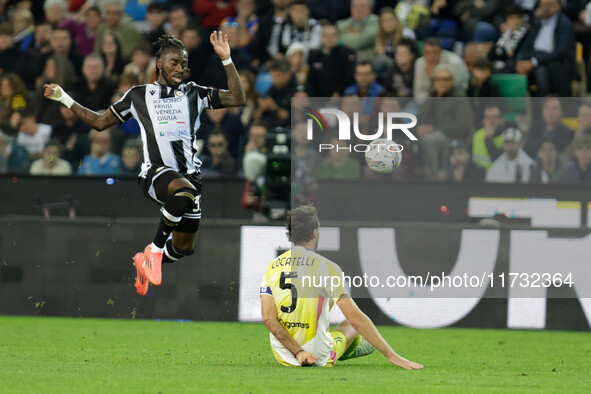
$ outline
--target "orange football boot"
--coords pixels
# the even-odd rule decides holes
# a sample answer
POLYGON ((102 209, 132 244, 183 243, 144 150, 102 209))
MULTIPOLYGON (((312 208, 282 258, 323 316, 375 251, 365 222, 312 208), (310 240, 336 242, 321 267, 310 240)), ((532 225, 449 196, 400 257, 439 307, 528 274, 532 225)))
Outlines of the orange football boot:
POLYGON ((148 289, 149 283, 148 279, 145 272, 143 265, 144 265, 145 257, 144 253, 138 252, 134 257, 134 264, 136 268, 137 273, 135 285, 138 293, 143 296, 146 295, 148 289))
POLYGON ((144 251, 145 257, 144 268, 146 276, 152 284, 156 285, 160 285, 162 280, 162 275, 161 268, 163 256, 163 252, 156 252, 152 251, 149 244, 144 251))

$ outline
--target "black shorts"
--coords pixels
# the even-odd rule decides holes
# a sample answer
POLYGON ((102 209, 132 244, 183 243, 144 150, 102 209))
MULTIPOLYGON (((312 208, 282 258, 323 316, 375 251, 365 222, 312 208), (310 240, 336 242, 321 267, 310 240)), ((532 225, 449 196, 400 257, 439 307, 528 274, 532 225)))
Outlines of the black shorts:
POLYGON ((176 179, 183 178, 189 181, 195 188, 197 192, 196 203, 197 210, 185 214, 174 231, 186 233, 194 233, 198 231, 201 214, 201 204, 202 176, 200 172, 197 172, 183 176, 175 170, 167 166, 151 167, 145 176, 138 178, 140 188, 145 196, 163 207, 169 196, 168 191, 168 185, 176 179))

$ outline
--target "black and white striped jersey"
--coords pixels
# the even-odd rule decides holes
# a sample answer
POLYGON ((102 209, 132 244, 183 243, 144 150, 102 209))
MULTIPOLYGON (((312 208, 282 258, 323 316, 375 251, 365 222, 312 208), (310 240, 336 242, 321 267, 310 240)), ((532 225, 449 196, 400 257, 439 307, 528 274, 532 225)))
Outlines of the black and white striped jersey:
POLYGON ((152 166, 169 166, 183 175, 189 174, 199 171, 201 162, 197 156, 197 135, 200 125, 200 115, 204 109, 221 108, 222 106, 219 96, 219 90, 200 86, 192 82, 181 85, 175 89, 157 84, 148 84, 133 87, 125 93, 121 99, 109 108, 122 123, 133 117, 139 122, 143 144, 144 160, 140 176, 144 176, 152 166))

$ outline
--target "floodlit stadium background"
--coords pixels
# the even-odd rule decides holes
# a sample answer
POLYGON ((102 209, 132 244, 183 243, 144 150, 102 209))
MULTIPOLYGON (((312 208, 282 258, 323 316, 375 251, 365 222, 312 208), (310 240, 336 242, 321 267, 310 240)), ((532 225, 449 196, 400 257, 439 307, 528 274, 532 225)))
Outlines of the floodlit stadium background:
MULTIPOLYGON (((298 34, 280 20, 283 34, 272 34, 272 4, 268 1, 230 3, 224 12, 201 13, 201 2, 169 1, 163 6, 140 1, 121 2, 122 10, 107 10, 107 2, 96 2, 104 18, 123 17, 119 40, 122 57, 110 62, 97 88, 83 69, 85 58, 99 62, 92 45, 83 40, 84 28, 71 28, 83 2, 44 2, 21 2, 32 12, 17 12, 15 1, 0 9, 2 47, 0 51, 0 82, 12 86, 13 93, 1 92, 0 124, 0 315, 15 315, 204 320, 258 322, 260 315, 257 290, 267 262, 289 246, 282 223, 287 209, 310 200, 319 208, 322 227, 320 251, 353 276, 368 273, 424 276, 427 271, 447 273, 466 268, 496 277, 516 271, 574 274, 575 287, 527 290, 500 288, 469 292, 393 292, 364 288, 350 290, 375 323, 416 327, 458 327, 574 330, 589 330, 591 319, 591 257, 589 171, 578 167, 575 144, 590 148, 588 86, 590 5, 578 4, 564 10, 576 25, 564 57, 579 75, 554 89, 574 97, 538 97, 545 86, 517 73, 493 73, 490 80, 495 98, 466 98, 467 94, 483 92, 474 80, 474 68, 489 67, 483 58, 496 53, 498 30, 513 3, 481 20, 495 33, 482 42, 473 36, 476 20, 465 23, 449 1, 443 14, 408 21, 406 13, 378 0, 368 6, 373 32, 367 48, 354 47, 350 2, 308 1, 310 34, 298 34), (210 51, 207 33, 220 28, 231 36, 234 60, 247 86, 248 107, 234 111, 212 110, 202 114, 198 155, 204 162, 203 218, 195 254, 178 264, 164 267, 164 283, 143 298, 134 293, 131 257, 152 239, 158 219, 157 207, 145 199, 137 186, 139 127, 131 121, 98 136, 79 124, 73 127, 60 105, 42 98, 42 82, 59 82, 79 102, 97 111, 105 109, 132 85, 153 82, 155 75, 151 41, 159 30, 176 33, 189 47, 189 81, 226 88, 226 78, 220 60, 210 51), (391 137, 405 146, 401 168, 383 177, 368 169, 361 154, 352 154, 345 169, 337 168, 329 152, 316 152, 319 143, 329 143, 340 132, 336 118, 322 112, 322 108, 341 108, 364 137, 374 132, 381 112, 409 112, 419 119, 412 132, 419 136, 419 127, 431 125, 415 142, 395 131, 391 137), (483 168, 470 182, 456 182, 449 158, 450 149, 468 149, 474 155, 475 135, 482 137, 487 106, 498 105, 498 120, 523 132, 522 143, 537 174, 515 181, 485 176, 483 168), (542 174, 537 150, 550 115, 566 135, 556 140, 560 162, 549 181, 542 174), (455 79, 443 100, 432 97, 446 78, 428 76, 424 60, 435 51, 449 67, 438 70, 455 79), (402 38, 416 54, 413 64, 414 81, 394 66, 394 48, 402 38), (52 176, 41 158, 52 136, 61 150, 66 176, 52 176), (93 146, 108 144, 111 151, 107 164, 138 155, 130 164, 113 165, 98 175, 99 161, 87 156, 93 146), (337 25, 333 57, 324 57, 322 31, 330 23, 337 25), (222 133, 224 165, 215 164, 208 136, 222 133), (397 36, 385 39, 379 18, 399 17, 397 36), (360 78, 372 77, 372 94, 361 100, 360 78), (248 28, 238 33, 238 12, 249 12, 248 28), (145 13, 159 13, 163 23, 153 30, 145 13), (312 125, 314 130, 302 157, 297 151, 312 125), (145 70, 137 63, 146 54, 145 70), (278 107, 263 103, 271 97, 278 107), (204 47, 195 44, 201 33, 204 47), (441 21, 446 28, 431 30, 441 21), (373 68, 358 60, 374 61, 373 68), (295 132, 303 126, 303 140, 295 132), (432 136, 446 137, 433 143, 432 136)), ((110 61, 116 38, 99 48, 110 61)), ((535 4, 519 1, 526 13, 533 17, 535 4)), ((498 150, 504 144, 500 126, 494 137, 498 150)), ((99 36, 103 41, 107 25, 102 23, 99 36)), ((332 320, 343 318, 335 309, 332 320)))

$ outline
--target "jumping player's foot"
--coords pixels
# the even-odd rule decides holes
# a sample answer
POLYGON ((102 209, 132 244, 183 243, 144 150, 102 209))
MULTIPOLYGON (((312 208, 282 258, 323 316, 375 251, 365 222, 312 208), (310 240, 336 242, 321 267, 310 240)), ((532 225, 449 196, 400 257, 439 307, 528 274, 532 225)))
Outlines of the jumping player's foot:
POLYGON ((153 244, 149 244, 144 250, 145 258, 144 266, 145 273, 150 282, 155 285, 160 285, 162 280, 162 275, 161 268, 163 256, 163 251, 156 248, 153 244))
POLYGON ((135 285, 137 292, 142 296, 146 295, 148 289, 149 283, 148 279, 145 274, 145 271, 143 267, 145 259, 144 253, 138 252, 134 257, 134 264, 136 268, 137 273, 135 285))

